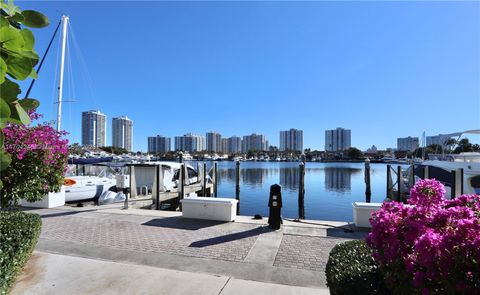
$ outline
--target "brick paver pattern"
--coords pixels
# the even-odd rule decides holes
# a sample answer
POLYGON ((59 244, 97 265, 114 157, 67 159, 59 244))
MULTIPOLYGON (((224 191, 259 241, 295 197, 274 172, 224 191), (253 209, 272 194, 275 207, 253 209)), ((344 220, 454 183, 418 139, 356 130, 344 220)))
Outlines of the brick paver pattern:
POLYGON ((304 269, 315 271, 325 271, 325 267, 328 260, 328 256, 330 251, 335 245, 346 241, 346 239, 333 238, 327 237, 304 236, 284 234, 274 264, 274 266, 304 269))
POLYGON ((43 219, 41 239, 65 241, 93 246, 102 246, 111 248, 144 252, 155 252, 240 262, 244 260, 259 235, 264 229, 255 225, 246 225, 234 228, 214 223, 202 223, 203 221, 191 221, 178 225, 178 220, 154 219, 147 221, 116 219, 115 216, 107 217, 101 219, 75 216, 54 216, 43 219), (195 222, 205 226, 195 227, 195 222))

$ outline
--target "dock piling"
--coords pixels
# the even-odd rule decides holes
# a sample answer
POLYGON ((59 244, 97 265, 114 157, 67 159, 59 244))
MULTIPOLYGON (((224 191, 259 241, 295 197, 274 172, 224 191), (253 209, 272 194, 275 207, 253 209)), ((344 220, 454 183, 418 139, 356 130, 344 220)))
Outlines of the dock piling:
POLYGON ((217 172, 217 164, 215 161, 214 166, 214 172, 213 170, 214 176, 214 181, 213 185, 214 193, 214 197, 217 198, 217 193, 218 195, 217 188, 217 179, 218 181, 217 172))
POLYGON ((203 192, 202 196, 205 197, 206 197, 206 193, 207 179, 207 174, 208 174, 207 170, 207 166, 205 162, 203 164, 203 174, 202 172, 203 180, 203 186, 202 188, 203 192))
POLYGON ((368 157, 365 161, 365 177, 366 191, 365 189, 366 202, 369 203, 371 202, 371 192, 370 173, 370 161, 368 157))
POLYGON ((160 179, 160 173, 161 165, 156 165, 156 188, 155 186, 156 193, 155 191, 156 197, 156 210, 159 210, 160 208, 160 188, 161 184, 160 179))
POLYGON ((298 211, 299 209, 298 215, 298 219, 305 219, 304 197, 305 191, 304 183, 305 171, 305 165, 302 161, 299 165, 299 185, 298 204, 298 211))
POLYGON ((236 200, 238 201, 237 204, 237 215, 241 214, 240 213, 240 162, 238 161, 236 161, 236 200))
POLYGON ((397 166, 397 201, 400 202, 402 201, 402 168, 401 166, 397 166))

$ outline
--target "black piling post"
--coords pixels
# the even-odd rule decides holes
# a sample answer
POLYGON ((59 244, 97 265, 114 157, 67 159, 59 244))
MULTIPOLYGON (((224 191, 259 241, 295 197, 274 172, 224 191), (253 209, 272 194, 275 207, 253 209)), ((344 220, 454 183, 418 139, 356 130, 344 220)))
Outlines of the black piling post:
POLYGON ((390 195, 391 189, 391 166, 389 165, 387 165, 387 173, 386 190, 386 196, 387 198, 391 198, 391 193, 390 195))
POLYGON ((400 202, 402 201, 402 168, 401 166, 397 166, 397 201, 400 202))
POLYGON ((241 214, 240 213, 240 162, 238 161, 236 161, 236 191, 235 189, 236 194, 237 206, 237 215, 241 214))
POLYGON ((371 202, 371 192, 370 173, 370 161, 368 157, 365 161, 365 177, 366 191, 365 189, 366 202, 369 203, 371 202))
POLYGON ((203 164, 203 185, 202 190, 203 188, 203 192, 202 196, 205 197, 206 197, 206 193, 207 177, 207 166, 205 162, 203 164))
POLYGON ((298 204, 298 218, 301 219, 305 219, 304 197, 305 191, 304 181, 305 173, 305 165, 302 161, 299 165, 299 185, 298 204))
POLYGON ((218 195, 217 188, 218 188, 217 185, 218 180, 217 169, 217 164, 215 161, 214 166, 214 196, 216 199, 218 195))
POLYGON ((160 179, 160 165, 156 165, 156 200, 156 210, 159 210, 160 208, 160 184, 161 186, 160 179))

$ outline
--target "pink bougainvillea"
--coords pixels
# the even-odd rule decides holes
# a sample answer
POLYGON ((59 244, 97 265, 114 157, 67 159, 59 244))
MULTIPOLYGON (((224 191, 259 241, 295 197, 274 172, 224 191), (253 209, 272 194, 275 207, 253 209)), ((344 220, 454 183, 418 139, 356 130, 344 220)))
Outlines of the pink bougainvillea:
MULTIPOLYGON (((4 171, 2 171, 1 179, 3 183, 2 195, 6 198, 2 199, 3 203, 14 203, 20 199, 26 199, 30 201, 35 201, 43 197, 47 192, 58 191, 63 183, 63 177, 66 169, 68 154, 68 140, 62 138, 67 132, 57 132, 49 123, 40 123, 34 126, 13 124, 8 124, 3 130, 5 151, 11 155, 12 161, 9 167, 4 171)), ((30 116, 33 121, 41 117, 35 112, 30 112, 30 116)))
POLYGON ((464 195, 452 200, 445 199, 445 188, 441 183, 433 179, 427 179, 417 182, 410 192, 411 196, 407 204, 395 202, 384 203, 381 209, 373 214, 371 218, 372 229, 367 238, 367 242, 373 251, 373 256, 384 272, 388 283, 397 294, 478 294, 480 286, 480 195, 464 195))

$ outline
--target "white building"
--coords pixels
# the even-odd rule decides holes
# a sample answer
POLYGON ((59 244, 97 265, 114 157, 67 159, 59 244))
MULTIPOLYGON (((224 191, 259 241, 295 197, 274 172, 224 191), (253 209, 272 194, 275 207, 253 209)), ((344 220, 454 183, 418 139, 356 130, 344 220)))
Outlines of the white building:
POLYGON ((446 143, 451 137, 448 135, 438 134, 440 135, 432 136, 426 136, 426 145, 429 146, 434 144, 437 145, 444 146, 446 143))
POLYGON ((215 132, 210 132, 206 133, 206 151, 211 152, 221 152, 222 147, 221 144, 221 136, 219 133, 215 132))
POLYGON ((176 136, 175 139, 175 150, 177 151, 192 152, 196 152, 205 151, 206 149, 206 140, 204 136, 189 133, 182 136, 176 136))
POLYGON ((413 151, 419 147, 419 138, 417 137, 413 137, 407 136, 409 137, 401 138, 397 138, 397 150, 402 151, 413 151))
POLYGON ((242 152, 242 138, 237 136, 233 136, 229 138, 228 139, 228 152, 231 153, 238 153, 242 152))
POLYGON ((296 151, 303 152, 303 132, 304 131, 295 129, 291 129, 286 131, 280 131, 280 151, 296 151))
POLYGON ((254 134, 256 133, 247 136, 244 136, 242 142, 242 152, 247 152, 251 150, 260 151, 267 151, 268 149, 268 142, 266 139, 265 135, 259 134, 254 134))
POLYGON ((106 115, 97 110, 88 111, 82 112, 82 145, 87 146, 102 147, 106 145, 106 115))
POLYGON ((340 128, 333 130, 325 130, 325 151, 329 151, 334 152, 348 150, 351 146, 351 130, 338 127, 340 128))
POLYGON ((152 137, 148 137, 148 153, 162 153, 171 151, 171 140, 169 137, 165 137, 160 135, 159 135, 152 137))
POLYGON ((112 146, 114 147, 126 149, 129 152, 131 152, 133 147, 133 121, 126 116, 122 116, 118 117, 112 118, 112 146))

